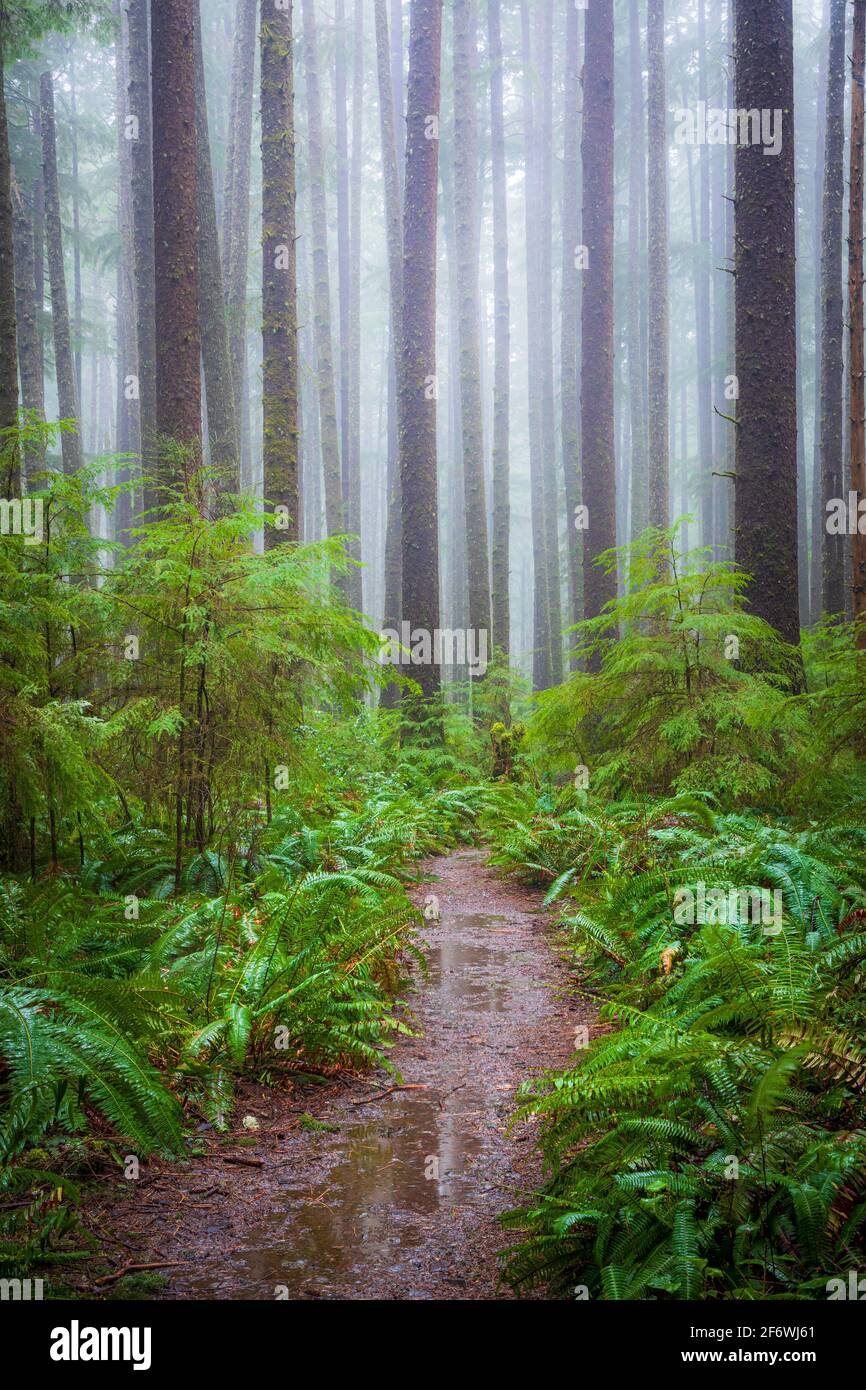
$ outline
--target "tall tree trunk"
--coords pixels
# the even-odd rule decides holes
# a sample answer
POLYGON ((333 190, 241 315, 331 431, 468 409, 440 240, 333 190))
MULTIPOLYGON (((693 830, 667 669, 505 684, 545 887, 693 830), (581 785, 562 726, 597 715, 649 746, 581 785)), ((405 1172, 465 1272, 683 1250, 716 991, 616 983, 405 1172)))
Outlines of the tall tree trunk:
POLYGON ((507 657, 510 651, 510 603, 509 599, 510 549, 510 321, 508 220, 503 97, 503 62, 500 0, 488 0, 488 39, 490 74, 490 117, 493 206, 494 308, 494 392, 492 458, 493 520, 492 543, 492 621, 494 646, 507 657))
MULTIPOLYGON (((810 622, 817 623, 822 613, 823 556, 826 516, 823 499, 823 482, 821 464, 821 339, 820 326, 822 318, 821 277, 823 186, 826 140, 827 94, 827 63, 829 48, 829 44, 820 46, 816 90, 816 105, 817 113, 813 186, 814 318, 814 375, 812 465, 810 484, 810 622)), ((829 32, 829 0, 823 0, 820 27, 822 33, 829 32)))
POLYGON ((537 259, 541 382, 541 438, 544 481, 545 548, 550 636, 550 680, 556 685, 563 680, 562 610, 559 555, 559 502, 556 463, 554 362, 553 357, 553 192, 552 173, 553 151, 553 6, 542 6, 536 13, 538 38, 540 95, 540 119, 537 123, 539 186, 539 230, 537 259))
MULTIPOLYGON (((117 197, 119 248, 116 284, 116 356, 115 401, 116 440, 118 453, 140 454, 141 445, 139 400, 131 386, 140 382, 135 322, 136 316, 132 235, 131 179, 132 175, 131 142, 128 137, 128 26, 126 13, 119 1, 115 0, 114 14, 117 23, 116 64, 117 162, 117 197)), ((130 527, 137 508, 133 491, 131 486, 118 495, 113 515, 114 538, 127 545, 130 540, 130 527)), ((125 464, 116 472, 117 480, 129 485, 133 482, 134 470, 125 464)))
POLYGON ((653 527, 666 528, 670 522, 669 479, 669 342, 667 108, 664 40, 665 24, 665 0, 647 0, 648 104, 649 207, 648 214, 649 338, 648 367, 649 397, 649 522, 653 527))
MULTIPOLYGON (((20 189, 12 190, 13 206, 14 268, 15 274, 14 299, 22 406, 40 422, 44 421, 44 393, 39 342, 35 288, 33 226, 20 189)), ((43 441, 35 440, 24 446, 23 455, 26 479, 30 487, 35 486, 35 475, 45 468, 45 449, 43 441)), ((2 178, 2 152, 0 152, 0 178, 2 178)))
MULTIPOLYGON (((155 268, 153 181, 153 126, 151 112, 150 33, 148 0, 127 0, 128 26, 127 113, 132 123, 130 129, 131 201, 135 295, 135 334, 136 338, 142 468, 147 477, 156 472, 156 369, 155 268)), ((153 487, 144 490, 143 505, 148 508, 154 504, 153 487)))
POLYGON ((544 477, 541 429, 541 378, 539 356, 539 307, 536 294, 538 246, 537 227, 537 201, 539 194, 535 152, 536 146, 535 126, 536 122, 532 65, 532 40, 528 0, 521 0, 521 30, 522 36, 524 143, 525 159, 524 190, 527 323, 528 417, 529 432, 531 521, 533 565, 533 685, 536 690, 546 689, 551 683, 551 634, 546 552, 544 477))
POLYGON ((234 57, 237 68, 232 77, 235 100, 231 141, 233 167, 230 187, 228 265, 226 289, 235 409, 241 449, 240 472, 242 488, 252 490, 246 329, 247 278, 249 247, 250 183, 251 148, 256 39, 257 0, 238 0, 234 57))
MULTIPOLYGON (((16 429, 18 421, 18 374, 15 299, 14 244, 11 169, 4 81, 4 48, 6 15, 0 10, 0 430, 16 429)), ((16 438, 4 438, 0 443, 4 497, 10 498, 21 494, 20 451, 16 438)))
MULTIPOLYGON (((827 501, 843 498, 843 358, 842 234, 844 189, 846 0, 831 0, 822 212, 820 358, 822 528, 825 524, 827 501)), ((844 610, 844 536, 828 533, 824 530, 822 549, 822 604, 824 613, 839 615, 844 610)))
MULTIPOLYGON (((201 414, 201 351, 198 306, 196 137, 194 37, 194 0, 163 0, 152 8, 152 92, 155 249, 155 299, 157 431, 160 439, 183 447, 185 482, 200 462, 201 414)), ((163 468, 167 481, 180 481, 167 475, 169 467, 176 467, 176 457, 165 451, 163 468)))
POLYGON ((314 286, 314 323, 327 531, 330 536, 344 532, 344 515, 331 324, 331 302, 321 104, 319 88, 315 0, 303 0, 303 27, 308 130, 307 140, 312 231, 314 286))
POLYGON ((75 72, 74 43, 70 43, 69 76, 71 179, 73 248, 73 297, 74 359, 77 398, 80 404, 82 397, 82 371, 83 315, 80 232, 80 194, 79 171, 77 92, 75 72))
MULTIPOLYGON (((396 445, 398 441, 396 375, 402 341, 403 258, 401 187, 396 144, 394 98, 391 68, 391 41, 389 34, 386 0, 375 0, 375 14, 380 132, 385 194, 386 238, 389 278, 390 324, 388 478, 384 579, 383 628, 398 632, 401 613, 401 526, 399 472, 396 445)), ((395 702, 398 687, 390 686, 383 692, 382 703, 387 706, 395 702)))
MULTIPOLYGON (((849 302, 850 346, 849 350, 851 439, 850 483, 859 509, 866 497, 866 440, 864 436, 864 329, 863 268, 864 126, 864 79, 866 75, 866 0, 855 0, 854 13, 852 68, 851 141, 849 228, 849 302)), ((866 651, 866 537, 857 527, 852 540, 852 617, 858 622, 857 646, 866 651)))
MULTIPOLYGON (((431 643, 440 624, 436 418, 436 318, 437 218, 442 0, 411 0, 403 245, 403 344, 399 358, 400 426, 400 459, 402 506, 402 612, 411 630, 422 629, 431 643)), ((411 673, 425 698, 436 699, 441 687, 439 666, 432 660, 412 667, 411 673)))
POLYGON ((647 195, 643 77, 638 0, 629 0, 629 166, 628 239, 628 326, 627 331, 628 387, 631 433, 631 539, 638 537, 649 525, 649 491, 647 445, 644 429, 643 381, 647 371, 647 361, 642 355, 640 307, 644 275, 641 237, 642 213, 647 195))
POLYGON ((198 220, 199 308, 209 447, 212 465, 219 471, 220 486, 233 493, 240 490, 239 439, 218 234, 209 131, 200 14, 200 0, 195 0, 196 138, 196 164, 198 220))
POLYGON ((583 235, 588 254, 582 305, 582 404, 583 496, 589 512, 584 551, 584 596, 586 618, 595 618, 616 595, 616 573, 607 574, 594 562, 600 554, 616 545, 616 492, 614 410, 613 238, 614 228, 614 49, 612 0, 593 0, 585 16, 584 116, 582 137, 583 235))
POLYGON ((265 545, 268 549, 285 540, 296 541, 299 537, 298 435, 298 351, 295 234, 295 164, 292 8, 268 11, 267 0, 262 0, 261 49, 262 257, 263 413, 263 457, 264 495, 267 501, 287 509, 288 526, 265 528, 265 545))
POLYGON ((480 368, 479 246, 477 228, 477 116, 471 55, 477 40, 474 0, 454 0, 454 66, 455 158, 454 200, 459 318, 461 426, 467 547, 469 626, 489 644, 490 624, 490 598, 480 368))
POLYGON ((346 0, 335 0, 334 19, 334 55, 335 141, 336 173, 337 292, 339 327, 339 343, 338 360, 340 441, 344 508, 348 503, 349 434, 350 318, 350 176, 348 130, 346 34, 346 0))
MULTIPOLYGON (((698 365, 698 441, 701 496, 701 540, 703 545, 713 547, 715 538, 714 513, 716 482, 713 476, 712 342, 711 306, 710 237, 710 153, 707 145, 702 144, 697 147, 698 179, 698 241, 695 247, 696 342, 698 365)), ((708 102, 706 0, 698 0, 698 95, 705 108, 708 102)))
POLYGON ((57 386, 60 418, 72 422, 72 427, 64 431, 62 439, 63 472, 70 474, 77 472, 83 461, 78 402, 71 342, 69 313, 63 253, 56 143, 53 79, 51 72, 43 72, 40 81, 40 98, 43 148, 43 173, 45 188, 45 215, 57 386))
POLYGON ((580 330, 581 278, 577 263, 580 234, 579 196, 581 91, 582 87, 579 13, 575 5, 566 9, 566 46, 564 88, 564 123, 562 205, 562 275, 560 363, 561 375, 561 430, 567 522, 566 530, 569 579, 569 624, 576 624, 583 617, 582 536, 575 525, 581 495, 580 430, 580 398, 578 364, 580 330))
POLYGON ((753 580, 747 595, 750 609, 795 644, 799 636, 797 556, 794 109, 792 0, 737 0, 735 42, 735 108, 747 111, 782 111, 782 143, 779 155, 768 157, 761 143, 738 144, 736 155, 736 354, 739 394, 736 471, 736 562, 753 580))
MULTIPOLYGON (((363 125, 364 55, 363 0, 354 0, 354 42, 350 203, 350 245, 348 314, 348 422, 345 464, 347 523, 349 531, 358 538, 351 543, 350 554, 360 564, 362 557, 361 528, 362 523, 361 506, 361 211, 363 195, 363 125)), ((358 610, 363 608, 363 582, 360 567, 351 569, 348 578, 349 602, 358 610)))

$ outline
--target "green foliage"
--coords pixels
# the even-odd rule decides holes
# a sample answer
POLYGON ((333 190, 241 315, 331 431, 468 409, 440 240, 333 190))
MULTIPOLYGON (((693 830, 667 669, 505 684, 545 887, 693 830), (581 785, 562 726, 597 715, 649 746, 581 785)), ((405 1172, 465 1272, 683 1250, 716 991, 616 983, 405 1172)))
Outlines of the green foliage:
POLYGON ((617 797, 668 790, 712 792, 723 804, 768 804, 778 797, 809 727, 804 711, 788 698, 798 678, 799 659, 766 624, 744 610, 745 577, 729 564, 709 561, 703 549, 679 556, 671 531, 647 531, 632 545, 607 553, 598 561, 609 571, 627 562, 633 590, 608 606, 600 617, 575 627, 577 657, 590 669, 576 671, 561 685, 539 696, 530 737, 539 763, 553 771, 571 773, 577 764, 588 767, 593 787, 617 797))
POLYGON ((581 880, 562 884, 563 922, 577 954, 582 987, 603 990, 600 1032, 569 1069, 525 1086, 521 1112, 542 1118, 541 1143, 550 1174, 542 1190, 504 1219, 524 1239, 505 1254, 504 1276, 517 1289, 540 1284, 558 1296, 585 1284, 591 1296, 617 1299, 821 1297, 832 1273, 862 1264, 862 1220, 866 1205, 866 1133, 862 1116, 866 1073, 862 997, 866 956, 866 859, 863 830, 845 824, 799 831, 742 815, 712 816, 672 803, 643 818, 615 806, 596 819, 606 832, 604 863, 591 848, 576 851, 581 880), (724 889, 769 888, 783 894, 779 933, 750 913, 688 923, 676 911, 678 889, 700 882, 724 889))

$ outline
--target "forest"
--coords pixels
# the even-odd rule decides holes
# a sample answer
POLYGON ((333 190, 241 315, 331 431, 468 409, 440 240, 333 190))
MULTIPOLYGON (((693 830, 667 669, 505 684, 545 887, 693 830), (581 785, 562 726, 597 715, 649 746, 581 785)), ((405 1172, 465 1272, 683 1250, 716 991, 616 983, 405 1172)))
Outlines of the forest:
POLYGON ((83 1308, 248 1301, 542 1301, 679 1305, 810 1304, 866 1298, 866 325, 864 303, 865 0, 105 0, 0 0, 0 1295, 83 1308))

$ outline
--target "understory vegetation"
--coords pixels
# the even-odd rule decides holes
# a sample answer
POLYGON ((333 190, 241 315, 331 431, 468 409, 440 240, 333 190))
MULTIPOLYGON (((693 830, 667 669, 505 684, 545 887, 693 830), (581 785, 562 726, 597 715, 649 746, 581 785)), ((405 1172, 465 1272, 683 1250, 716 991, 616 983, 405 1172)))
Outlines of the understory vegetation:
POLYGON ((866 1213, 863 978, 866 967, 866 843, 859 736, 864 699, 850 636, 829 624, 805 643, 805 665, 741 605, 741 577, 701 554, 679 557, 672 533, 648 533, 627 553, 635 591, 574 633, 581 669, 534 701, 496 664, 471 694, 454 686, 444 709, 444 742, 407 737, 398 710, 375 709, 378 640, 339 596, 344 551, 333 541, 254 554, 251 503, 206 518, 182 499, 110 565, 82 522, 88 509, 115 501, 84 469, 73 480, 55 474, 43 495, 47 523, 39 546, 1 540, 0 700, 5 870, 0 888, 1 1268, 14 1273, 86 1254, 74 1215, 89 1156, 187 1155, 192 1122, 229 1126, 236 1080, 245 1074, 278 1086, 286 1076, 385 1065, 395 1036, 410 1026, 401 1000, 420 916, 407 893, 421 859, 465 841, 484 842, 496 867, 540 888, 560 920, 577 990, 600 1005, 598 1036, 577 1039, 574 1066, 525 1088, 517 1118, 535 1115, 548 1171, 543 1187, 504 1219, 515 1235, 502 1274, 517 1289, 540 1285, 555 1297, 671 1298, 821 1295, 828 1275, 859 1264, 866 1213))

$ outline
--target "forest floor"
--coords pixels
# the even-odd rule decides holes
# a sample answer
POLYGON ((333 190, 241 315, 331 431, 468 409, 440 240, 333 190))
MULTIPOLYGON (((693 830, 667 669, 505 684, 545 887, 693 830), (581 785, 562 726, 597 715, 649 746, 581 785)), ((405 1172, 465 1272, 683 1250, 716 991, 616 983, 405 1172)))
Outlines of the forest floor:
POLYGON ((510 1239, 496 1218, 539 1181, 539 1164, 532 1123, 509 1128, 517 1086, 536 1073, 565 1064, 573 1051, 576 1026, 594 1023, 591 1008, 568 993, 569 975, 537 893, 497 878, 477 851, 462 851, 424 864, 425 883, 415 895, 420 905, 435 892, 441 917, 425 923, 421 938, 429 970, 413 965, 415 989, 409 992, 405 1017, 415 1036, 399 1036, 390 1055, 404 1086, 383 1070, 360 1077, 343 1073, 320 1083, 242 1084, 230 1136, 200 1125, 188 1164, 143 1163, 138 1181, 107 1180, 98 1197, 87 1201, 87 1224, 102 1244, 104 1262, 80 1266, 71 1281, 82 1295, 187 1299, 486 1299, 499 1296, 496 1253, 510 1239), (147 1294, 130 1286, 140 1266, 158 1266, 155 1278, 166 1283, 147 1294))

